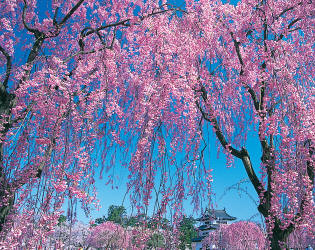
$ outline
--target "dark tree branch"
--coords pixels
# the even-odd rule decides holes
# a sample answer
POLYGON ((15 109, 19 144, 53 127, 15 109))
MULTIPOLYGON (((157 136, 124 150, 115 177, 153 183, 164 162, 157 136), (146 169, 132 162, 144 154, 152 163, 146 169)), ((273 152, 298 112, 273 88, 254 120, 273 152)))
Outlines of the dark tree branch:
POLYGON ((45 39, 46 38, 47 38, 45 34, 37 29, 32 28, 28 26, 25 20, 25 13, 27 9, 27 5, 26 0, 24 0, 24 3, 22 17, 22 21, 24 25, 25 28, 30 32, 34 34, 36 40, 35 41, 33 45, 30 53, 27 59, 27 66, 26 64, 27 69, 25 70, 25 74, 23 78, 23 81, 26 80, 29 75, 31 71, 32 65, 38 55, 40 49, 45 39))
MULTIPOLYGON (((309 158, 306 163, 307 164, 306 169, 306 173, 311 183, 310 191, 314 191, 314 172, 313 159, 312 159, 314 152, 314 147, 310 139, 309 139, 304 142, 304 147, 308 148, 308 153, 309 158)), ((289 233, 293 231, 295 227, 297 222, 301 220, 304 216, 305 210, 305 206, 307 205, 308 199, 308 193, 307 195, 308 190, 306 189, 304 194, 299 208, 299 212, 296 214, 294 219, 290 224, 285 230, 289 233)))
POLYGON ((309 139, 304 142, 304 147, 308 148, 308 158, 306 163, 307 165, 307 174, 311 182, 311 185, 314 186, 314 172, 313 157, 315 149, 313 143, 312 145, 312 141, 309 139))
POLYGON ((213 128, 214 126, 215 133, 222 146, 227 150, 234 156, 241 159, 241 155, 240 151, 236 149, 230 145, 228 143, 219 127, 219 125, 216 119, 217 118, 215 118, 204 111, 198 102, 196 101, 197 106, 201 113, 204 119, 212 124, 213 128))
MULTIPOLYGON (((231 37, 233 41, 234 45, 237 55, 239 61, 241 65, 241 69, 240 74, 242 76, 244 72, 243 73, 243 68, 244 64, 240 50, 240 43, 235 40, 233 32, 230 32, 231 37)), ((259 102, 255 92, 247 83, 245 86, 245 87, 251 96, 252 100, 253 100, 254 106, 256 111, 259 111, 259 102)))
MULTIPOLYGON (((229 145, 220 129, 216 118, 206 113, 202 108, 198 102, 196 102, 197 106, 205 120, 209 121, 213 126, 215 130, 216 135, 220 142, 222 146, 230 151, 232 155, 242 160, 244 166, 247 174, 255 190, 259 197, 261 197, 262 192, 264 197, 260 199, 260 204, 258 208, 261 213, 266 217, 268 214, 268 208, 269 203, 266 204, 266 198, 269 197, 269 192, 265 190, 264 186, 259 180, 253 168, 248 151, 244 148, 240 151, 235 149, 229 145)), ((233 32, 229 32, 233 41, 234 45, 241 68, 240 75, 243 75, 243 70, 244 64, 240 50, 240 43, 235 40, 233 32)), ((256 94, 250 86, 246 85, 246 87, 253 101, 256 112, 261 110, 262 100, 258 101, 256 94)), ((268 144, 265 139, 259 138, 264 152, 269 149, 268 144)), ((207 97, 206 90, 202 87, 200 91, 202 92, 201 96, 206 103, 207 97)), ((213 111, 210 106, 210 113, 213 114, 213 111)), ((263 98, 264 94, 260 96, 263 98)))
POLYGON ((254 104, 255 110, 258 111, 259 111, 259 102, 256 95, 255 91, 248 85, 246 85, 247 90, 251 96, 252 100, 254 104))
MULTIPOLYGON (((252 98, 254 105, 256 111, 261 111, 262 109, 264 95, 265 89, 263 86, 261 89, 261 93, 259 102, 258 99, 254 90, 248 85, 246 85, 246 87, 252 98)), ((241 65, 241 70, 240 75, 244 74, 243 73, 243 68, 244 64, 240 50, 240 43, 235 40, 234 35, 231 31, 230 34, 234 43, 234 47, 235 47, 238 58, 241 65)), ((268 146, 267 140, 260 138, 261 146, 262 144, 263 149, 266 149, 268 146)), ((264 37, 267 37, 267 33, 266 35, 267 30, 265 26, 264 33, 264 37)))
POLYGON ((297 3, 295 6, 288 7, 283 10, 275 19, 276 20, 283 16, 285 13, 289 11, 294 9, 296 7, 302 4, 302 2, 297 3))
MULTIPOLYGON (((61 22, 56 25, 59 27, 60 27, 64 25, 67 21, 73 14, 81 5, 84 1, 85 0, 79 0, 77 4, 70 10, 62 20, 61 22)), ((57 13, 57 10, 56 11, 57 13)))
POLYGON ((238 59, 241 65, 241 70, 240 75, 243 75, 243 68, 244 64, 240 51, 240 46, 239 48, 240 42, 237 42, 235 38, 234 39, 234 35, 233 32, 230 32, 230 34, 232 38, 234 45, 235 48, 237 53, 238 59))
POLYGON ((110 46, 109 45, 108 49, 113 49, 114 42, 116 38, 116 34, 117 32, 115 28, 112 40, 110 46))
POLYGON ((100 32, 97 31, 96 33, 103 46, 107 46, 106 45, 105 41, 104 41, 102 36, 100 32))
MULTIPOLYGON (((122 26, 128 27, 132 25, 130 23, 131 19, 128 18, 114 23, 106 24, 108 25, 103 25, 95 29, 91 28, 92 27, 87 27, 82 30, 81 33, 82 36, 85 37, 94 33, 96 33, 102 30, 113 27, 122 26)), ((180 11, 186 13, 187 13, 186 11, 182 10, 179 8, 171 8, 163 10, 162 10, 150 13, 150 14, 140 17, 139 16, 140 21, 142 21, 147 18, 153 16, 167 12, 172 11, 180 11)))
MULTIPOLYGON (((210 110, 210 114, 204 111, 198 101, 196 101, 196 104, 202 115, 205 120, 211 123, 214 128, 216 135, 219 140, 221 144, 226 150, 230 151, 232 155, 236 157, 241 159, 242 156, 240 151, 231 146, 227 141, 222 132, 220 128, 217 120, 213 114, 214 114, 212 107, 209 106, 208 109, 210 110)), ((208 101, 207 100, 207 93, 203 86, 202 85, 201 90, 198 91, 200 92, 204 102, 208 101)))
MULTIPOLYGON (((63 61, 65 62, 69 61, 72 58, 78 55, 86 54, 90 54, 107 49, 112 49, 115 41, 116 37, 117 30, 115 29, 119 26, 129 27, 133 24, 130 24, 131 19, 126 19, 114 23, 106 24, 108 25, 103 25, 95 29, 90 27, 85 27, 81 32, 81 36, 78 42, 79 43, 80 51, 70 56, 66 59, 63 61), (97 35, 101 42, 104 46, 103 48, 97 50, 93 49, 89 51, 84 51, 84 44, 85 46, 83 39, 88 36, 95 33, 97 35), (105 43, 100 32, 101 31, 109 28, 115 28, 114 31, 113 37, 109 46, 105 43)), ((164 10, 157 11, 155 12, 154 10, 149 14, 145 16, 139 17, 140 21, 142 21, 147 18, 156 15, 164 13, 170 11, 180 11, 186 13, 188 13, 186 11, 179 9, 181 8, 176 8, 172 5, 168 4, 165 4, 159 7, 161 8, 164 6, 170 6, 172 7, 164 10)))
POLYGON ((58 22, 57 21, 57 16, 59 8, 58 6, 55 10, 53 18, 53 25, 56 26, 57 26, 58 22))
MULTIPOLYGON (((259 196, 263 193, 266 193, 266 191, 264 187, 260 181, 259 180, 253 168, 248 151, 243 147, 240 153, 241 153, 241 159, 242 161, 248 176, 258 196, 259 196)), ((262 204, 262 202, 259 203, 262 204)))
POLYGON ((6 68, 6 75, 2 85, 0 88, 0 92, 1 94, 5 93, 6 90, 8 86, 8 83, 12 68, 12 64, 11 57, 7 51, 0 45, 0 52, 5 56, 7 61, 6 68))
MULTIPOLYGON (((120 26, 127 26, 125 27, 131 26, 127 23, 130 22, 130 19, 126 19, 115 23, 111 23, 111 24, 101 26, 95 30, 97 31, 97 32, 108 28, 120 26)), ((86 35, 89 35, 90 34, 88 31, 86 35)))
MULTIPOLYGON (((262 118, 265 118, 265 113, 261 111, 265 110, 264 109, 264 100, 265 94, 266 82, 264 81, 262 81, 262 85, 260 89, 260 93, 259 110, 262 118)), ((266 43, 268 36, 267 22, 266 15, 264 18, 264 22, 263 39, 264 50, 266 53, 268 49, 267 47, 267 43, 266 43)), ((262 65, 262 70, 265 71, 266 67, 266 61, 264 61, 262 65)), ((265 11, 264 14, 265 15, 265 11)))
MULTIPOLYGON (((232 155, 242 160, 244 166, 247 174, 258 196, 262 193, 266 192, 263 185, 262 184, 259 180, 253 168, 251 160, 248 151, 243 147, 240 151, 236 149, 229 144, 228 143, 223 134, 220 128, 216 118, 213 115, 213 111, 211 107, 209 107, 211 114, 206 113, 202 108, 199 103, 200 102, 196 101, 196 104, 202 115, 205 120, 211 123, 214 128, 215 132, 216 135, 221 144, 226 150, 230 151, 232 155)), ((201 93, 202 97, 206 102, 207 98, 204 88, 201 88, 204 90, 201 90, 202 94, 201 93)), ((262 213, 263 215, 267 215, 263 207, 261 207, 262 213)), ((262 204, 262 201, 259 203, 262 204)))
POLYGON ((43 33, 41 33, 41 36, 37 39, 36 40, 27 59, 27 66, 31 66, 32 64, 35 60, 39 53, 39 51, 43 43, 45 38, 45 34, 43 33))
MULTIPOLYGON (((298 19, 295 19, 291 22, 289 24, 287 28, 288 30, 288 32, 293 32, 300 29, 300 27, 295 28, 290 30, 291 27, 296 23, 301 20, 303 19, 299 18, 296 18, 298 19)), ((285 34, 281 33, 276 40, 276 41, 280 41, 284 36, 284 35, 285 34)))
POLYGON ((301 20, 303 19, 300 18, 298 18, 294 20, 288 25, 288 29, 289 29, 296 23, 301 20))
MULTIPOLYGON (((42 32, 36 29, 30 28, 27 24, 25 20, 25 14, 27 7, 27 5, 26 0, 24 0, 24 4, 23 13, 22 17, 23 23, 26 29, 34 34, 36 39, 27 60, 27 68, 25 76, 24 75, 23 80, 27 79, 27 78, 30 73, 32 66, 33 63, 38 55, 40 49, 45 39, 52 36, 47 36, 42 32)), ((57 28, 56 34, 54 35, 53 36, 57 36, 59 33, 60 28, 62 27, 78 8, 80 7, 84 0, 80 0, 66 15, 59 24, 56 19, 58 10, 58 8, 56 8, 53 19, 53 23, 57 28)))
POLYGON ((26 0, 24 0, 24 3, 22 17, 22 21, 25 28, 30 32, 34 34, 37 39, 40 35, 41 37, 41 33, 43 32, 41 32, 37 29, 36 29, 29 27, 25 20, 25 13, 27 9, 27 5, 26 0))

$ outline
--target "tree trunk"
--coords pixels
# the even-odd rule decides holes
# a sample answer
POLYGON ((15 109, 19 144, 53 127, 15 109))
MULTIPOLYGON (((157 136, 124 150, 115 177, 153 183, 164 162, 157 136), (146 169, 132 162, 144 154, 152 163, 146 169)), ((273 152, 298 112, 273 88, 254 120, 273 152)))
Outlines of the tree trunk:
POLYGON ((4 202, 6 204, 1 204, 0 207, 0 233, 3 231, 5 223, 7 222, 7 218, 11 211, 12 211, 14 203, 15 195, 13 194, 8 194, 10 195, 9 197, 3 193, 1 193, 0 196, 0 201, 2 202, 4 201, 2 200, 7 200, 7 202, 4 202))
POLYGON ((292 228, 283 230, 279 227, 279 223, 275 221, 274 226, 274 227, 272 231, 272 234, 268 237, 271 244, 270 245, 272 250, 276 250, 287 249, 287 247, 286 243, 289 236, 292 231, 292 228))
MULTIPOLYGON (((15 194, 10 189, 8 179, 5 172, 4 163, 4 144, 0 142, 0 233, 2 232, 8 216, 12 210, 14 203, 15 198, 15 194)), ((0 131, 1 139, 4 137, 12 125, 10 119, 11 109, 14 104, 15 95, 9 93, 2 87, 0 90, 0 126, 1 130, 0 131)))

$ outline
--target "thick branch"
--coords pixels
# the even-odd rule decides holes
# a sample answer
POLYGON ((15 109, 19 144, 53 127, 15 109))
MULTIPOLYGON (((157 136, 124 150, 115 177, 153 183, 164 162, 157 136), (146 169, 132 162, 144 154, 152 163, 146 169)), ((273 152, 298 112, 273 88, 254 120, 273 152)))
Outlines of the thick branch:
POLYGON ((311 140, 309 139, 304 142, 304 147, 307 147, 309 156, 308 154, 309 160, 308 158, 306 165, 307 163, 307 174, 311 182, 312 187, 314 187, 314 170, 313 159, 314 149, 315 151, 314 145, 313 145, 311 140))
MULTIPOLYGON (((125 19, 118 22, 107 24, 108 25, 103 25, 95 29, 91 28, 92 27, 87 27, 84 29, 83 29, 81 33, 82 37, 85 37, 91 34, 96 33, 102 30, 104 30, 108 28, 120 26, 131 26, 131 24, 129 22, 132 20, 129 18, 127 19, 125 19)), ((149 14, 138 18, 142 21, 147 18, 153 16, 167 12, 172 11, 180 11, 186 13, 188 13, 184 11, 179 8, 168 8, 168 9, 157 11, 149 14)))
MULTIPOLYGON (((244 166, 247 174, 258 196, 261 196, 262 193, 266 194, 266 191, 263 186, 261 182, 259 180, 253 168, 248 151, 244 148, 243 147, 241 151, 237 150, 230 145, 228 143, 223 134, 215 117, 212 115, 210 115, 204 111, 198 102, 197 100, 196 102, 197 106, 201 113, 204 119, 211 123, 214 128, 217 137, 223 147, 231 152, 232 155, 242 160, 244 166)), ((267 211, 263 205, 263 201, 260 201, 260 212, 265 216, 267 216, 267 211)), ((206 98, 206 94, 202 94, 204 100, 206 98)), ((210 110, 211 114, 214 114, 211 108, 210 106, 210 110)))
POLYGON ((231 152, 232 155, 238 158, 242 158, 241 157, 240 151, 236 149, 230 145, 229 144, 225 138, 218 124, 217 119, 213 117, 204 111, 200 106, 198 102, 196 102, 197 105, 204 119, 211 123, 215 131, 215 133, 222 146, 227 150, 231 152))
POLYGON ((243 147, 240 153, 241 153, 241 158, 246 171, 249 178, 251 182, 255 189, 255 190, 259 197, 261 194, 266 192, 262 184, 259 180, 253 168, 248 151, 244 148, 243 147))
MULTIPOLYGON (((266 114, 264 111, 264 102, 266 86, 266 82, 264 81, 262 81, 262 86, 260 87, 260 91, 259 110, 261 119, 265 119, 266 114)), ((259 133, 260 141, 263 151, 263 158, 265 158, 268 154, 268 159, 270 155, 270 149, 267 140, 261 136, 262 132, 262 130, 261 121, 259 124, 259 133)), ((264 50, 266 53, 268 49, 267 47, 267 43, 266 43, 268 35, 267 24, 266 16, 265 15, 264 21, 263 40, 264 50)), ((262 70, 265 71, 266 67, 266 62, 264 61, 262 65, 262 70)))
MULTIPOLYGON (((213 126, 217 137, 223 147, 231 152, 232 155, 242 160, 244 166, 247 174, 258 196, 260 197, 262 193, 266 196, 268 192, 267 193, 263 185, 259 180, 253 168, 248 151, 244 147, 240 151, 231 146, 227 141, 222 132, 219 126, 217 119, 214 117, 212 107, 208 107, 210 110, 210 114, 206 113, 201 106, 197 100, 196 104, 202 115, 204 119, 210 122, 213 126)), ((261 198, 260 199, 259 211, 266 217, 268 214, 268 210, 264 200, 261 198)), ((256 109, 258 109, 258 102, 255 94, 253 90, 248 86, 249 92, 252 96, 254 103, 256 109)), ((207 93, 203 85, 200 90, 203 100, 206 104, 207 98, 207 93)), ((242 59, 239 50, 239 44, 235 43, 239 55, 240 63, 242 63, 242 59)))
POLYGON ((35 178, 40 178, 44 167, 47 163, 47 161, 49 158, 51 156, 54 145, 53 143, 50 143, 47 149, 46 149, 43 161, 41 162, 33 174, 32 172, 31 175, 26 178, 24 177, 19 178, 13 181, 10 185, 10 190, 16 190, 20 188, 24 185, 29 182, 30 179, 35 178))
POLYGON ((0 87, 0 93, 3 94, 7 88, 8 86, 8 81, 11 73, 12 65, 11 57, 4 48, 0 45, 0 50, 4 56, 5 56, 7 61, 6 70, 6 74, 5 78, 3 82, 3 86, 0 87))
MULTIPOLYGON (((60 27, 64 25, 67 21, 73 14, 81 5, 84 1, 85 0, 80 0, 66 15, 58 25, 60 27)), ((57 13, 57 10, 56 11, 57 13)))
POLYGON ((53 25, 56 26, 57 26, 58 22, 57 24, 57 16, 59 8, 58 6, 55 10, 53 18, 53 25))
POLYGON ((24 4, 22 18, 23 23, 25 28, 30 32, 34 34, 36 40, 32 47, 31 51, 27 59, 27 63, 26 67, 27 67, 23 80, 26 80, 31 71, 32 65, 32 64, 36 58, 43 43, 45 39, 46 38, 47 38, 45 34, 37 29, 31 28, 28 26, 25 20, 25 13, 27 8, 27 4, 25 0, 24 0, 24 4))
POLYGON ((27 5, 26 0, 24 0, 24 4, 22 16, 22 20, 25 28, 30 32, 34 34, 36 40, 32 47, 31 51, 27 59, 27 67, 25 76, 23 78, 24 81, 28 76, 30 73, 32 66, 32 64, 37 56, 42 45, 45 39, 46 38, 47 38, 45 34, 37 29, 32 28, 28 26, 25 20, 25 14, 27 7, 27 5))
MULTIPOLYGON (((238 59, 242 67, 243 68, 244 64, 240 51, 240 46, 239 48, 240 42, 237 42, 235 38, 234 37, 233 32, 230 32, 230 34, 232 38, 234 45, 235 48, 237 53, 238 59)), ((244 74, 243 73, 243 70, 242 68, 241 71, 240 75, 244 74)))
POLYGON ((285 13, 289 11, 294 9, 296 7, 302 4, 302 2, 297 3, 295 6, 288 7, 286 8, 275 18, 276 20, 283 16, 285 13))
POLYGON ((51 156, 54 148, 56 144, 56 139, 57 127, 61 119, 67 117, 69 114, 70 110, 66 110, 57 120, 53 128, 53 134, 51 135, 49 144, 46 150, 42 160, 37 168, 33 174, 30 178, 23 178, 23 177, 16 180, 9 185, 11 186, 10 188, 11 190, 15 190, 21 187, 26 184, 29 180, 31 178, 40 178, 42 174, 43 169, 47 163, 47 161, 51 156))
MULTIPOLYGON (((235 40, 233 32, 230 32, 231 37, 233 41, 234 45, 237 55, 239 61, 241 65, 241 69, 240 74, 242 76, 244 72, 243 73, 243 68, 244 64, 240 50, 240 43, 235 40)), ((249 93, 250 94, 254 104, 255 110, 258 111, 259 109, 259 102, 255 92, 249 85, 245 85, 246 88, 249 93)))
POLYGON ((314 188, 314 168, 312 158, 314 152, 314 148, 310 139, 309 139, 304 142, 304 147, 308 147, 308 156, 309 158, 306 163, 307 165, 306 174, 310 180, 311 186, 306 188, 305 192, 301 201, 301 203, 299 207, 299 211, 295 216, 293 220, 290 224, 284 231, 284 232, 289 234, 295 229, 296 225, 305 215, 305 206, 310 205, 308 206, 312 206, 311 204, 307 204, 308 201, 309 203, 309 197, 310 199, 308 192, 309 191, 313 192, 314 188))
POLYGON ((32 28, 28 26, 25 20, 25 14, 27 7, 27 5, 26 0, 24 0, 24 3, 22 17, 22 21, 24 26, 27 30, 35 35, 35 37, 41 36, 40 35, 41 32, 37 29, 32 28))
POLYGON ((255 110, 258 111, 259 109, 259 102, 255 92, 249 85, 246 85, 247 90, 251 96, 252 99, 254 104, 255 110))
MULTIPOLYGON (((254 90, 248 85, 246 85, 246 87, 252 98, 256 111, 261 111, 262 109, 264 94, 265 90, 264 85, 261 89, 261 93, 259 102, 258 99, 254 90)), ((232 32, 230 32, 231 37, 232 37, 238 58, 242 68, 243 68, 244 65, 242 57, 240 50, 240 43, 236 41, 232 32)), ((268 148, 268 144, 266 140, 264 139, 260 139, 261 144, 264 149, 268 148)), ((241 69, 240 75, 244 74, 243 73, 243 69, 241 69)), ((264 34, 264 38, 265 37, 268 35, 264 34)), ((263 31, 266 32, 266 29, 263 31)))
MULTIPOLYGON (((37 38, 35 42, 32 47, 31 51, 27 59, 26 67, 25 72, 25 74, 20 82, 20 84, 28 78, 32 69, 33 65, 34 62, 39 53, 41 47, 45 39, 46 38, 44 33, 41 33, 41 36, 37 38)), ((37 36, 36 34, 35 37, 37 36)))
MULTIPOLYGON (((215 130, 216 135, 220 142, 223 147, 231 152, 232 155, 242 160, 248 176, 256 191, 258 195, 265 191, 263 186, 260 182, 252 166, 252 164, 248 153, 246 149, 244 148, 240 151, 229 145, 222 132, 220 128, 216 118, 212 115, 213 111, 211 107, 209 107, 210 109, 211 115, 210 115, 204 111, 198 102, 196 101, 197 106, 200 111, 201 112, 204 119, 210 122, 213 126, 215 130)), ((207 100, 207 95, 206 91, 202 86, 201 90, 202 94, 202 97, 205 103, 207 100)))
POLYGON ((34 61, 37 56, 42 45, 44 41, 45 37, 45 36, 42 32, 42 36, 39 37, 35 42, 27 59, 27 66, 31 66, 31 65, 34 61))
MULTIPOLYGON (((222 132, 220 128, 217 120, 213 114, 214 113, 212 107, 208 107, 209 111, 210 109, 210 114, 204 111, 202 107, 200 105, 198 101, 196 101, 196 104, 202 115, 205 120, 211 123, 214 128, 216 135, 219 140, 221 144, 226 150, 230 151, 232 155, 238 158, 241 158, 241 154, 240 151, 231 146, 227 141, 222 132)), ((205 103, 207 100, 207 95, 206 91, 203 86, 201 89, 202 94, 201 95, 205 103)))
POLYGON ((296 18, 298 19, 294 19, 288 26, 288 30, 289 29, 297 22, 303 19, 299 18, 296 18))

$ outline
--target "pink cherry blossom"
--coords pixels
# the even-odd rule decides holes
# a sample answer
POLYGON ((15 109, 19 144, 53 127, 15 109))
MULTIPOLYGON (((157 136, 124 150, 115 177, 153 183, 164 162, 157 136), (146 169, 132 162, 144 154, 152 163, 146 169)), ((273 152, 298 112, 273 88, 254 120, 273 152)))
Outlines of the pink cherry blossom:
MULTIPOLYGON (((146 211, 152 202, 158 202, 154 214, 163 214, 169 206, 176 224, 182 212, 184 199, 191 198, 196 209, 211 193, 211 168, 206 156, 207 140, 216 140, 218 147, 225 155, 228 167, 240 160, 257 194, 258 209, 265 219, 270 246, 274 249, 284 247, 290 234, 301 227, 309 234, 313 230, 314 206, 313 196, 314 184, 314 108, 313 63, 314 59, 313 28, 313 6, 311 1, 271 1, 241 0, 236 6, 218 1, 186 1, 186 9, 182 10, 163 1, 96 1, 88 0, 52 1, 46 4, 44 14, 42 1, 31 0, 19 1, 3 0, 0 4, 0 81, 0 232, 1 246, 35 248, 52 232, 65 200, 69 203, 67 215, 71 221, 76 217, 75 204, 80 201, 86 211, 97 202, 94 182, 99 170, 97 164, 115 167, 118 149, 125 155, 119 161, 129 172, 128 188, 132 204, 139 210, 146 211), (254 135, 261 153, 256 167, 247 148, 247 137, 254 135)), ((113 175, 106 180, 114 186, 113 175)))

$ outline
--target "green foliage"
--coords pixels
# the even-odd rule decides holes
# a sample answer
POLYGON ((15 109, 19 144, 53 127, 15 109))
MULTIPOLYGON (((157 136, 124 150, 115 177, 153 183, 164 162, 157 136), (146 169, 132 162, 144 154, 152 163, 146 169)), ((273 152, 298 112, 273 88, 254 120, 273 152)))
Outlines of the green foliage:
POLYGON ((150 249, 154 249, 161 248, 165 246, 165 241, 163 235, 159 233, 154 233, 147 242, 147 247, 150 249))
POLYGON ((65 223, 67 219, 66 216, 62 215, 60 215, 60 217, 58 219, 58 226, 59 226, 65 223))
MULTIPOLYGON (((135 216, 131 216, 127 218, 126 219, 126 227, 130 226, 131 227, 139 226, 144 225, 142 224, 148 221, 148 217, 144 214, 139 214, 135 216)), ((149 229, 150 227, 150 222, 147 225, 149 229)))
POLYGON ((192 217, 185 217, 185 215, 180 223, 179 232, 180 230, 179 243, 179 249, 184 249, 187 247, 191 248, 191 239, 198 236, 194 226, 196 222, 196 220, 192 217))
POLYGON ((148 223, 148 228, 154 229, 159 228, 166 230, 171 228, 170 223, 168 219, 164 218, 158 220, 154 219, 150 219, 148 223))
POLYGON ((111 221, 117 224, 124 226, 128 226, 127 223, 128 221, 126 217, 126 210, 124 206, 120 206, 112 205, 108 208, 107 217, 105 215, 102 217, 95 219, 95 226, 98 225, 99 225, 107 221, 111 221))
POLYGON ((95 224, 98 225, 103 223, 106 222, 106 218, 104 215, 103 217, 95 219, 95 224))
POLYGON ((138 225, 140 221, 140 220, 139 216, 130 216, 126 221, 126 227, 131 226, 129 227, 133 227, 138 226, 138 225))
POLYGON ((107 221, 111 221, 115 223, 120 225, 124 225, 126 221, 126 210, 124 206, 121 206, 111 205, 108 210, 108 212, 107 221))
POLYGON ((127 226, 133 227, 140 226, 138 225, 142 222, 146 221, 147 219, 146 215, 142 214, 135 216, 127 216, 126 214, 126 210, 124 206, 120 206, 112 205, 109 208, 107 214, 108 214, 107 218, 105 215, 102 217, 95 219, 95 226, 103 223, 107 221, 111 221, 124 227, 129 227, 127 226))

